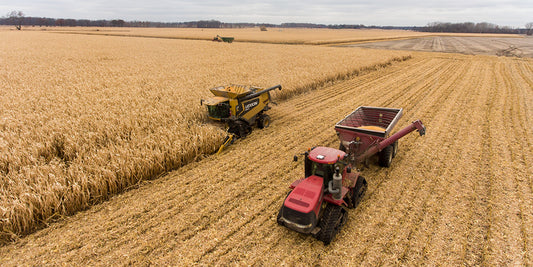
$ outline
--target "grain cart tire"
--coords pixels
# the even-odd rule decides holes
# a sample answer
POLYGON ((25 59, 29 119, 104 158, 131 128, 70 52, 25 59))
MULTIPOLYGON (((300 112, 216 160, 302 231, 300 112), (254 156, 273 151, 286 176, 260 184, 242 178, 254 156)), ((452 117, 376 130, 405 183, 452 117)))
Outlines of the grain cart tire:
POLYGON ((352 208, 356 208, 359 204, 361 200, 364 196, 367 188, 367 183, 365 178, 361 176, 359 176, 355 186, 352 190, 352 208))
POLYGON ((270 122, 270 117, 267 115, 262 114, 259 118, 258 121, 258 128, 261 129, 269 127, 271 120, 270 122))
POLYGON ((400 140, 395 141, 392 145, 393 145, 393 153, 392 157, 394 158, 396 155, 398 151, 398 141, 400 140))
POLYGON ((345 210, 340 206, 335 205, 328 203, 324 211, 324 213, 319 223, 320 231, 317 233, 316 238, 324 243, 324 245, 329 245, 346 221, 347 218, 345 210))
POLYGON ((346 149, 342 143, 343 142, 340 142, 339 149, 340 150, 344 152, 346 152, 346 149))
POLYGON ((390 145, 386 147, 378 154, 379 158, 379 165, 383 167, 390 167, 392 161, 393 155, 393 145, 390 145))

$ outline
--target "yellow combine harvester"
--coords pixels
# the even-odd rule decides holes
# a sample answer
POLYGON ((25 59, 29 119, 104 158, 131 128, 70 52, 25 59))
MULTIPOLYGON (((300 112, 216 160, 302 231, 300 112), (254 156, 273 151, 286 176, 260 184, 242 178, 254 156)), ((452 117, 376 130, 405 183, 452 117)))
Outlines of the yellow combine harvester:
POLYGON ((206 100, 201 100, 201 103, 207 105, 208 114, 208 118, 226 123, 228 135, 224 143, 220 148, 218 154, 227 146, 231 144, 237 138, 242 138, 246 136, 251 132, 254 125, 261 129, 269 126, 270 122, 270 117, 263 113, 271 108, 268 105, 271 100, 270 91, 277 89, 282 90, 281 84, 266 89, 250 86, 234 85, 222 86, 210 89, 214 96, 206 100))

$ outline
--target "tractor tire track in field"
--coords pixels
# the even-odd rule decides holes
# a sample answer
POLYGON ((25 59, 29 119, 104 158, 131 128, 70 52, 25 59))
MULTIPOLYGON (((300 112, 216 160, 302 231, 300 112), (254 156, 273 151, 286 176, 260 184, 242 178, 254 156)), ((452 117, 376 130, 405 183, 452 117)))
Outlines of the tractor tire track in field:
POLYGON ((271 127, 255 131, 248 137, 237 142, 219 156, 211 156, 143 185, 22 239, 17 243, 0 248, 0 261, 8 265, 79 264, 104 265, 151 264, 164 265, 182 265, 189 264, 212 265, 244 264, 249 265, 328 265, 349 263, 353 265, 418 265, 440 263, 472 265, 533 265, 533 217, 531 207, 533 203, 532 168, 533 146, 531 125, 533 61, 494 57, 416 53, 412 59, 289 99, 269 110, 273 123, 271 127), (333 125, 360 105, 404 107, 404 115, 395 130, 401 129, 417 118, 427 126, 427 135, 421 138, 415 133, 400 139, 400 151, 389 168, 379 168, 372 159, 362 172, 369 184, 367 193, 359 206, 349 211, 347 224, 328 247, 310 236, 297 233, 277 225, 275 218, 291 182, 303 176, 303 162, 292 162, 292 156, 316 145, 338 147, 338 142, 333 125))
MULTIPOLYGON (((410 198, 420 199, 420 195, 415 195, 420 192, 424 194, 431 192, 432 189, 420 190, 421 187, 426 185, 430 187, 436 182, 429 177, 421 181, 421 183, 414 183, 408 179, 397 180, 393 174, 389 174, 390 178, 378 184, 380 193, 384 195, 377 197, 387 196, 383 201, 378 201, 382 207, 373 217, 377 217, 380 219, 374 219, 374 226, 368 227, 374 231, 381 231, 385 228, 396 228, 401 224, 401 220, 408 214, 402 214, 403 209, 397 214, 395 214, 399 207, 403 207, 403 203, 411 204, 410 198), (390 187, 405 192, 412 192, 407 195, 401 192, 391 192, 390 187), (392 221, 391 218, 396 218, 400 221, 392 221)), ((390 243, 392 236, 384 236, 382 240, 376 239, 381 236, 377 233, 368 233, 368 243, 363 245, 365 249, 360 257, 356 257, 368 263, 375 264, 382 260, 383 252, 389 253, 390 247, 390 243), (382 255, 377 258, 363 257, 367 255, 375 256, 382 255), (383 246, 373 246, 374 243, 383 243, 383 246), (385 247, 386 251, 381 251, 385 247)), ((453 86, 453 82, 460 76, 456 74, 455 78, 449 79, 452 83, 445 84, 444 87, 449 89, 445 90, 441 90, 439 95, 427 98, 419 102, 420 108, 430 110, 442 110, 441 105, 445 108, 449 106, 446 102, 454 100, 450 96, 453 90, 458 87, 453 86)), ((424 165, 431 166, 431 164, 422 162, 423 157, 418 157, 420 158, 401 165, 403 169, 410 170, 417 173, 417 168, 424 165)), ((446 111, 441 113, 425 114, 422 120, 439 122, 442 118, 446 118, 446 111)), ((427 129, 432 129, 433 133, 428 132, 428 134, 440 136, 444 133, 453 134, 453 132, 444 131, 446 128, 440 128, 441 132, 435 132, 439 129, 434 127, 430 123, 426 123, 427 129)), ((413 152, 406 152, 402 146, 402 155, 413 152)), ((412 212, 409 212, 410 219, 414 218, 412 212)), ((394 233, 393 229, 387 232, 394 233)), ((447 68, 455 67, 452 65, 447 68)), ((421 206, 414 206, 418 208, 421 206)))
MULTIPOLYGON (((348 97, 347 93, 342 94, 336 93, 338 94, 329 94, 328 92, 328 95, 333 95, 333 97, 335 97, 339 99, 345 99, 348 97)), ((333 90, 336 90, 336 92, 348 92, 348 95, 350 91, 341 89, 340 91, 338 87, 332 87, 333 90)), ((277 201, 275 205, 276 209, 280 207, 279 206, 283 198, 280 198, 280 201, 277 201)), ((274 116, 278 113, 282 113, 283 115, 284 110, 277 110, 273 116, 274 116)), ((369 92, 364 88, 359 89, 362 93, 365 92, 369 92)), ((233 246, 230 244, 234 244, 236 243, 230 240, 231 241, 228 241, 229 245, 227 246, 233 246)), ((398 95, 394 95, 389 98, 394 98, 398 97, 398 95)), ((332 146, 336 146, 335 142, 333 142, 332 146)), ((219 257, 218 253, 216 256, 215 254, 215 258, 219 257)), ((365 95, 361 95, 360 97, 366 97, 365 95)), ((351 86, 351 83, 350 86, 351 87, 355 88, 355 86, 351 86)), ((370 94, 367 98, 371 98, 370 94)), ((297 172, 301 172, 300 168, 297 172)), ((306 99, 306 96, 302 98, 306 99)), ((310 102, 307 99, 306 102, 310 102)), ((324 108, 327 108, 327 104, 326 102, 326 107, 324 108)), ((245 245, 248 242, 244 242, 245 245)), ((331 90, 329 89, 324 89, 327 90, 331 90)), ((298 175, 302 175, 300 174, 295 174, 298 175)), ((420 67, 423 68, 423 67, 424 66, 420 67)), ((405 93, 406 92, 402 93, 405 94, 405 93)), ((284 197, 284 195, 281 196, 284 197)))
POLYGON ((489 130, 493 136, 498 136, 491 145, 491 171, 497 179, 493 193, 494 204, 493 211, 493 221, 491 225, 491 237, 490 241, 494 243, 491 247, 498 245, 500 251, 489 250, 489 254, 499 265, 532 265, 531 253, 522 253, 526 251, 531 251, 532 234, 531 229, 533 214, 531 207, 533 206, 533 193, 531 189, 531 172, 527 172, 530 168, 527 158, 531 159, 531 130, 530 125, 526 126, 523 112, 520 109, 521 98, 518 94, 522 92, 521 87, 513 84, 521 81, 514 69, 515 62, 511 60, 510 64, 497 63, 494 74, 496 87, 494 91, 497 97, 492 116, 493 124, 489 130), (500 135, 505 132, 505 136, 500 135))

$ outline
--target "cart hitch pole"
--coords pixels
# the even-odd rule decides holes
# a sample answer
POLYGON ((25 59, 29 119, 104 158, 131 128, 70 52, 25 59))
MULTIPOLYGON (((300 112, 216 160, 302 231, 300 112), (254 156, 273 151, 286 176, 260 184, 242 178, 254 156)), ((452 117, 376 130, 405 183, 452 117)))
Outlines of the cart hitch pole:
POLYGON ((417 130, 421 136, 425 135, 426 129, 420 120, 417 120, 412 123, 403 129, 399 131, 393 135, 385 139, 376 145, 369 148, 366 152, 359 156, 355 159, 360 162, 366 158, 371 156, 377 153, 382 150, 386 147, 394 143, 394 142, 415 130, 417 130))

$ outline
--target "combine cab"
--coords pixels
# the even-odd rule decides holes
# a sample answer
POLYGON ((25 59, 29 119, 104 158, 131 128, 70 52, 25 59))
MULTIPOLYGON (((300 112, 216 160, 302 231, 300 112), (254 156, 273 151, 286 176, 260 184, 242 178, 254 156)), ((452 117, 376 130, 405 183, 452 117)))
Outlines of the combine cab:
POLYGON ((219 151, 222 151, 224 147, 232 143, 235 138, 242 138, 246 136, 251 132, 254 125, 261 129, 270 126, 270 117, 263 113, 271 108, 268 105, 271 101, 270 91, 277 89, 281 90, 281 85, 277 85, 266 89, 252 86, 231 85, 229 86, 222 86, 210 89, 214 96, 206 100, 202 100, 201 103, 207 105, 208 117, 213 120, 226 123, 228 135, 219 151))

